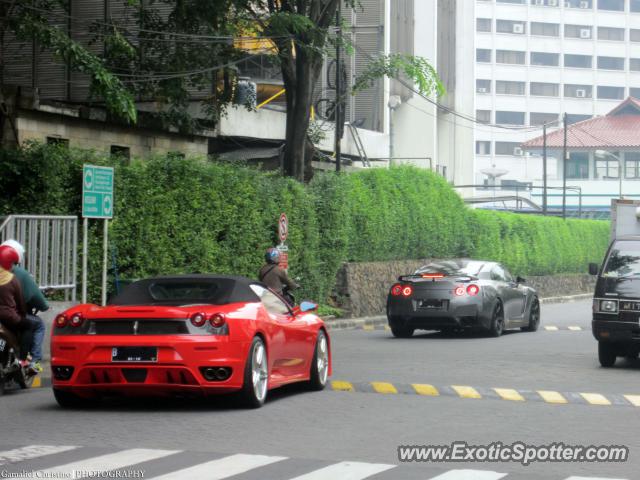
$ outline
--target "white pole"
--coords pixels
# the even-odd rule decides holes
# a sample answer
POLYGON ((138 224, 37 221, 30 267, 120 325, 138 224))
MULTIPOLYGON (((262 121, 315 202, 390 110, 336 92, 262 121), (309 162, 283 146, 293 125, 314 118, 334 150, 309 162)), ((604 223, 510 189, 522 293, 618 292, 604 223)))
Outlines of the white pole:
POLYGON ((103 244, 103 260, 102 283, 102 306, 106 306, 107 288, 107 267, 108 245, 108 219, 104 219, 103 244))
POLYGON ((84 217, 83 220, 83 244, 82 267, 82 302, 83 304, 87 302, 87 274, 88 252, 88 218, 84 217))

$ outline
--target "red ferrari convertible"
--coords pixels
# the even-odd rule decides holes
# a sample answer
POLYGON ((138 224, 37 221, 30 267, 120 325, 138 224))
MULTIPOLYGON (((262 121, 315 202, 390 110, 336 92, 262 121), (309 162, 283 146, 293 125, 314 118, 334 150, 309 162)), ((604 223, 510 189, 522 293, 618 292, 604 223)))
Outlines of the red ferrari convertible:
POLYGON ((238 391, 246 405, 259 408, 265 401, 268 390, 290 383, 304 381, 314 390, 323 390, 332 371, 329 336, 322 320, 313 313, 317 306, 309 301, 291 309, 284 300, 261 283, 243 277, 216 275, 186 275, 141 280, 131 284, 105 307, 88 304, 78 305, 58 315, 52 330, 51 349, 52 386, 56 400, 63 407, 81 406, 89 399, 113 395, 204 395, 238 391))

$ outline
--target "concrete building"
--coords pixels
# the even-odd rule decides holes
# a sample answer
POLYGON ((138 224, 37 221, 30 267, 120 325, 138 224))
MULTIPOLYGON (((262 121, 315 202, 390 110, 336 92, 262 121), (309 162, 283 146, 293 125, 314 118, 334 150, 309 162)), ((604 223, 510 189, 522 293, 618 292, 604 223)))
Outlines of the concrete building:
MULTIPOLYGON (((521 143, 541 133, 540 124, 560 121, 563 113, 567 113, 569 123, 579 122, 608 112, 628 96, 640 96, 640 0, 475 0, 475 44, 476 61, 475 88, 476 118, 483 122, 503 127, 477 126, 475 137, 475 183, 481 183, 488 178, 480 171, 493 168, 503 172, 501 179, 542 185, 542 162, 540 157, 522 149, 521 143)), ((571 184, 593 179, 592 169, 581 169, 571 176, 571 184)), ((549 170, 550 180, 561 180, 556 163, 552 158, 549 170)), ((602 194, 617 195, 617 186, 600 184, 598 188, 612 188, 602 194)), ((602 205, 608 205, 609 201, 603 198, 602 205)))

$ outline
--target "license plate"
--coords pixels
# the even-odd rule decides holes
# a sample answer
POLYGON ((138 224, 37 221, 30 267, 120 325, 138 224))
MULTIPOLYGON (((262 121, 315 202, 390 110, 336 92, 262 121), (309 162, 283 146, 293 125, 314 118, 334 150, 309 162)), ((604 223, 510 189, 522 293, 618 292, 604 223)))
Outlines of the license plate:
POLYGON ((633 311, 640 311, 640 302, 632 301, 621 301, 620 304, 620 310, 633 311))
POLYGON ((157 362, 157 347, 112 347, 112 362, 157 362))
POLYGON ((443 307, 443 302, 444 301, 440 300, 428 299, 430 300, 422 300, 420 304, 420 307, 426 309, 442 309, 443 307))

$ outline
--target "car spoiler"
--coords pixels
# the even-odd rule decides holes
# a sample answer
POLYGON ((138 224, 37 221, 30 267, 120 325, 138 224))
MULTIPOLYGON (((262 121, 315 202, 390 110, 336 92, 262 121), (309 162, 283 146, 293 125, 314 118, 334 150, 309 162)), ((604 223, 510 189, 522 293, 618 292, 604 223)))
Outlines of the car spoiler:
POLYGON ((412 274, 408 275, 398 276, 398 281, 403 282, 409 282, 430 280, 433 281, 445 279, 454 279, 459 282, 466 282, 475 281, 479 279, 474 276, 467 275, 461 276, 448 276, 444 274, 412 274))

